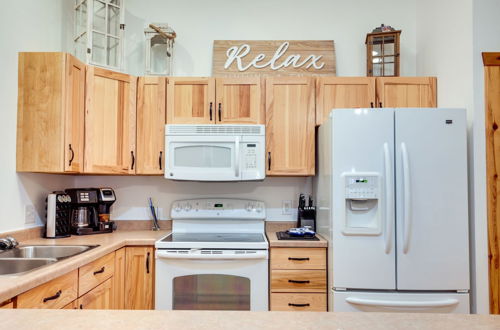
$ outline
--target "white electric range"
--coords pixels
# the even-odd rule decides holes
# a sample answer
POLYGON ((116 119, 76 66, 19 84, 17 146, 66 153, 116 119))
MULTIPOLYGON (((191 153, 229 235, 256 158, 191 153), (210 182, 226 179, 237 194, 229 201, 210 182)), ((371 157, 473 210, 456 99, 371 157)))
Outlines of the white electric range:
POLYGON ((268 242, 265 235, 265 204, 259 201, 221 198, 182 200, 174 202, 171 209, 172 233, 155 242, 156 252, 156 286, 155 303, 156 309, 175 310, 241 310, 268 311, 268 242))

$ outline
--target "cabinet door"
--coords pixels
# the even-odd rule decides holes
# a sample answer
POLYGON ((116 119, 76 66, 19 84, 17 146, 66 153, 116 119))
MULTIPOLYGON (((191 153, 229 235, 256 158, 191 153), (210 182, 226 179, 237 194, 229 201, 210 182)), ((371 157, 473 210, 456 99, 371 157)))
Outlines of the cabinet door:
POLYGON ((121 248, 115 252, 115 265, 113 279, 114 306, 115 309, 125 309, 125 270, 126 254, 125 252, 126 248, 121 248))
POLYGON ((140 77, 138 80, 137 103, 137 174, 152 175, 159 174, 163 174, 164 162, 164 142, 165 140, 164 131, 166 119, 165 115, 166 99, 166 78, 156 77, 140 77))
POLYGON ((113 309, 113 280, 114 279, 110 278, 84 295, 78 298, 78 309, 113 309))
POLYGON ((308 77, 271 77, 266 79, 266 128, 267 174, 271 176, 307 176, 315 174, 315 85, 314 78, 308 77))
POLYGON ((100 174, 131 174, 135 173, 136 104, 136 92, 137 78, 132 76, 103 69, 89 66, 87 70, 86 81, 86 106, 85 129, 85 161, 84 172, 100 174))
POLYGON ((215 123, 215 78, 177 77, 168 78, 167 87, 167 124, 208 124, 215 123))
POLYGON ((240 78, 216 78, 216 96, 217 104, 216 115, 216 123, 227 124, 264 124, 264 104, 261 77, 242 77, 240 78))
POLYGON ((154 280, 154 248, 150 247, 126 247, 126 254, 125 291, 125 309, 139 309, 143 310, 148 309, 153 309, 154 290, 153 286, 154 280))
POLYGON ((78 173, 83 172, 84 152, 84 137, 85 91, 85 65, 71 55, 66 54, 66 68, 65 95, 65 123, 64 127, 65 133, 65 151, 64 168, 65 172, 73 172, 78 173))
POLYGON ((380 78, 376 78, 376 88, 378 107, 396 108, 407 107, 437 107, 436 86, 437 82, 435 77, 382 77, 380 78))
POLYGON ((325 121, 332 109, 337 108, 374 108, 376 99, 375 96, 375 78, 371 77, 319 77, 317 80, 316 91, 316 125, 320 125, 325 121))

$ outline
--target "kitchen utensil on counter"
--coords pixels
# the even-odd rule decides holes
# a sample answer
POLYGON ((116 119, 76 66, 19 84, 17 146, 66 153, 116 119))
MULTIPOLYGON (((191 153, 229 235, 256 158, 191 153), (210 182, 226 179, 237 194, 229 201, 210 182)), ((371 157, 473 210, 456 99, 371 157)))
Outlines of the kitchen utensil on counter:
POLYGON ((72 211, 72 226, 77 228, 88 227, 89 225, 90 220, 89 218, 94 215, 90 213, 94 212, 92 210, 88 208, 83 206, 75 207, 72 211))
POLYGON ((160 230, 160 229, 157 216, 157 208, 155 208, 151 197, 148 198, 149 206, 153 219, 153 225, 152 229, 153 231, 157 231, 160 230))

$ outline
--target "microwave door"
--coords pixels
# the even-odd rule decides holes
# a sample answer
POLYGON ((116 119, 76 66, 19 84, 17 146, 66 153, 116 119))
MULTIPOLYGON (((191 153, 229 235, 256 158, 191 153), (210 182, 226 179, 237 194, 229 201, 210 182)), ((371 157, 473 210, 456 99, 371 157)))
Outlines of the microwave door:
POLYGON ((203 137, 211 142, 203 142, 204 138, 196 137, 196 140, 190 141, 193 137, 176 137, 168 142, 167 147, 167 167, 165 173, 165 177, 170 179, 179 180, 208 181, 235 181, 240 180, 240 165, 239 152, 240 146, 234 137, 211 137, 203 137))

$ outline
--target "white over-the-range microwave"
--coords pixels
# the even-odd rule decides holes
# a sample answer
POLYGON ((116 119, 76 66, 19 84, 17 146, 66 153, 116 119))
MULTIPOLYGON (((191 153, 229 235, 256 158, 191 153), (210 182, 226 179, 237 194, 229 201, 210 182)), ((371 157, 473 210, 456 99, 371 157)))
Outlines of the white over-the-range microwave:
POLYGON ((265 176, 265 125, 201 125, 167 124, 165 131, 165 146, 166 150, 165 173, 165 178, 176 180, 209 181, 236 181, 263 180, 265 176))

